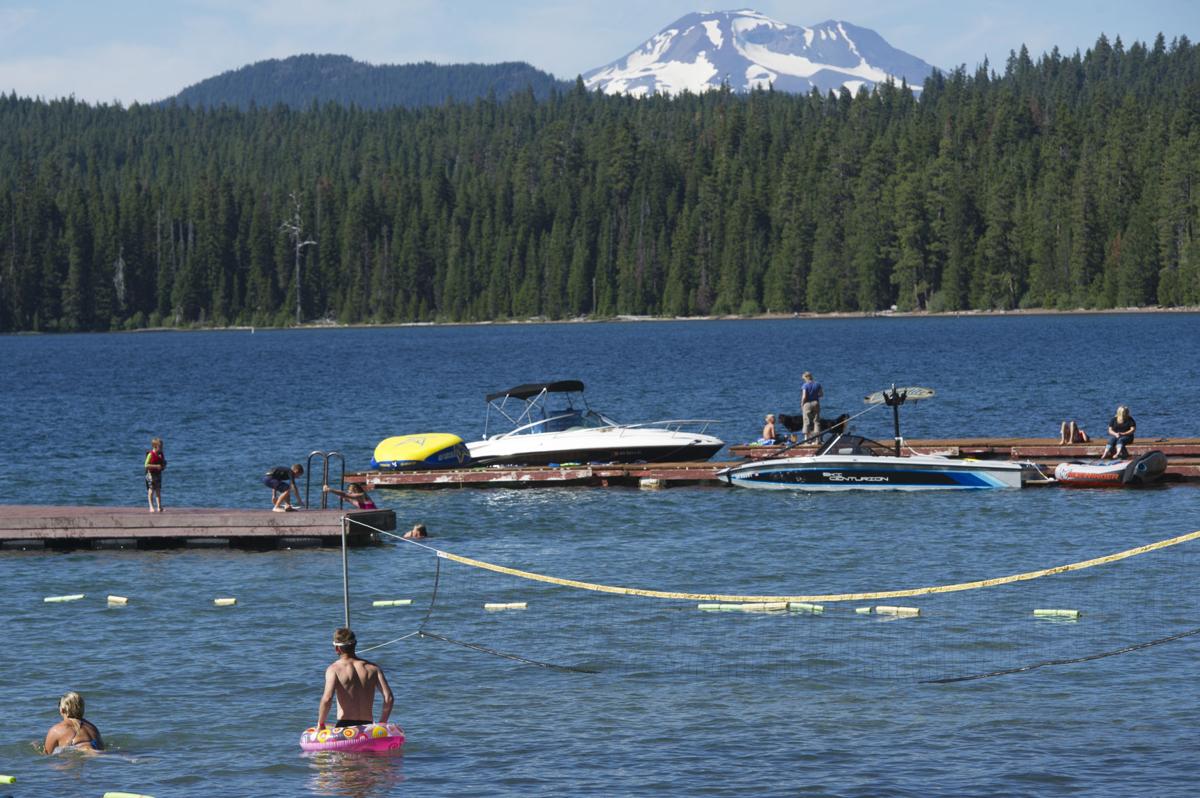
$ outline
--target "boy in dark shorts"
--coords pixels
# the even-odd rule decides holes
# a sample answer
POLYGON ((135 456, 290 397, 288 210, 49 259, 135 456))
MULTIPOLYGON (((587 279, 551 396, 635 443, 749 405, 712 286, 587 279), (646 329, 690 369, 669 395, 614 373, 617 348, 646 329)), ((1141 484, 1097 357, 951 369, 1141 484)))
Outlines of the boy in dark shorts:
POLYGON ((298 502, 298 491, 295 484, 295 478, 303 474, 305 469, 299 464, 293 464, 290 469, 282 466, 273 468, 267 472, 263 479, 263 484, 272 489, 273 512, 282 512, 300 509, 298 502))

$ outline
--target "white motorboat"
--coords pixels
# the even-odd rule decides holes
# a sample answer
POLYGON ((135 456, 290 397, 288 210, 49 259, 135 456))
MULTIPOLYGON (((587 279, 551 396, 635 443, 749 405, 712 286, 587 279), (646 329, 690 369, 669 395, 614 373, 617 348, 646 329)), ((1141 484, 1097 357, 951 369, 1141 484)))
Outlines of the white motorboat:
POLYGON ((724 446, 723 440, 704 433, 711 419, 683 419, 634 424, 621 424, 589 407, 583 395, 584 385, 578 379, 553 382, 525 384, 486 396, 488 407, 483 440, 467 443, 473 465, 541 465, 579 463, 698 461, 709 459, 724 446), (489 435, 489 428, 494 422, 512 426, 507 431, 489 435))
POLYGON ((819 491, 854 490, 900 490, 1021 488, 1026 466, 1018 462, 959 459, 933 454, 902 455, 898 408, 905 401, 931 397, 934 391, 926 388, 894 389, 867 396, 868 404, 886 404, 893 407, 896 429, 894 445, 890 447, 872 440, 845 432, 829 434, 815 454, 776 456, 750 462, 719 471, 718 476, 732 485, 750 488, 819 491))

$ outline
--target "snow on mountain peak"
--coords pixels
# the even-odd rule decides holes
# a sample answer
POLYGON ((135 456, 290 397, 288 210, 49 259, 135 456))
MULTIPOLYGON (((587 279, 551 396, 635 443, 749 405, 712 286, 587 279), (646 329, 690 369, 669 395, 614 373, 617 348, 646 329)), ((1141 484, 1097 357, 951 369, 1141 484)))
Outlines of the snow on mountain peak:
POLYGON ((582 75, 588 89, 600 89, 606 93, 645 96, 657 93, 702 92, 728 83, 732 90, 741 92, 772 86, 778 91, 805 93, 815 87, 823 93, 844 86, 853 92, 863 85, 872 86, 892 78, 898 84, 903 78, 917 92, 934 67, 919 59, 892 47, 876 33, 844 21, 830 20, 808 27, 785 24, 752 9, 691 13, 672 23, 622 58, 582 75))

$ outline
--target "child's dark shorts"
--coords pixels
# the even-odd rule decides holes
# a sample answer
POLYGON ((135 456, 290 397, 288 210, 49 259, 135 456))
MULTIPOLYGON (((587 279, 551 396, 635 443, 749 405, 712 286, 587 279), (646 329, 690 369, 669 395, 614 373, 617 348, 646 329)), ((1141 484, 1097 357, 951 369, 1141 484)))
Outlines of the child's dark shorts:
POLYGON ((268 475, 263 478, 263 484, 277 491, 284 491, 290 488, 290 480, 279 480, 268 475))

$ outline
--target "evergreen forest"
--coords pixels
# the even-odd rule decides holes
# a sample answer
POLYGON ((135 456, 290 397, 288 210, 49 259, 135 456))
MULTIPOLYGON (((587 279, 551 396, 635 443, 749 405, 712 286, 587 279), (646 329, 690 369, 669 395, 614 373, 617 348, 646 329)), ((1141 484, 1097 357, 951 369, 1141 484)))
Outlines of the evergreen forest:
POLYGON ((528 87, 538 99, 545 99, 552 90, 568 88, 552 76, 525 63, 471 64, 440 65, 428 62, 399 65, 374 65, 353 60, 349 56, 304 54, 282 59, 265 60, 209 78, 186 88, 174 97, 159 103, 216 108, 224 105, 245 109, 283 104, 297 109, 330 102, 367 109, 437 105, 453 100, 470 101, 490 95, 503 99, 528 87))
POLYGON ((918 93, 890 84, 855 94, 709 93, 640 99, 589 94, 580 81, 538 99, 532 90, 430 107, 371 110, 338 104, 236 108, 95 104, 0 95, 0 331, 74 331, 208 325, 279 325, 330 320, 346 323, 858 311, 1047 308, 1057 309, 1200 305, 1200 46, 1159 36, 1151 46, 1101 38, 1083 55, 1012 53, 1005 64, 933 74, 918 93))

